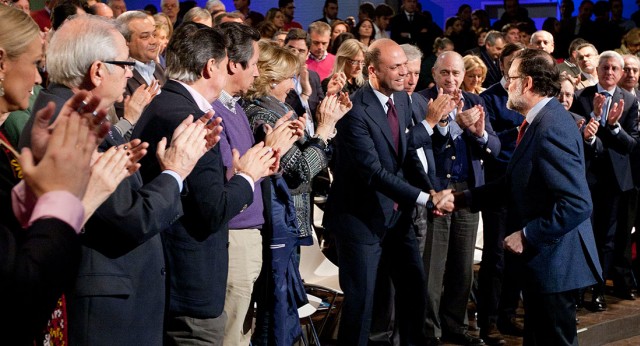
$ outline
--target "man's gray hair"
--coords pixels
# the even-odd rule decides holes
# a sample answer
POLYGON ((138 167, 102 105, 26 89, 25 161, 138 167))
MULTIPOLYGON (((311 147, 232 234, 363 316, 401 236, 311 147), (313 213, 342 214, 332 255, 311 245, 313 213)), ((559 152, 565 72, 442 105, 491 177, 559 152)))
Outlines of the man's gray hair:
POLYGON ((498 39, 503 39, 504 41, 504 36, 501 32, 494 30, 490 30, 487 34, 485 38, 485 44, 487 44, 491 46, 495 46, 498 39))
POLYGON ((123 13, 114 20, 119 24, 118 28, 124 37, 127 42, 131 42, 130 41, 132 35, 132 30, 128 27, 130 22, 136 19, 140 19, 144 20, 148 18, 148 14, 141 11, 134 10, 128 11, 123 13))
POLYGON ((553 35, 549 32, 545 30, 538 30, 531 35, 529 44, 533 44, 534 40, 536 36, 546 35, 550 40, 551 43, 554 43, 554 39, 553 35))
POLYGON ((213 7, 216 6, 222 5, 223 7, 223 11, 227 12, 226 11, 226 6, 223 4, 221 0, 208 0, 205 6, 205 8, 210 14, 213 7))
MULTIPOLYGON (((91 66, 95 61, 102 61, 115 60, 117 56, 116 37, 120 35, 115 22, 99 16, 78 16, 69 20, 55 32, 47 49, 47 67, 50 82, 61 84, 70 88, 76 88, 80 86, 88 73, 91 66)), ((111 68, 107 64, 107 69, 111 68)))
POLYGON ((610 50, 609 50, 602 52, 599 57, 599 61, 598 66, 599 66, 607 60, 612 58, 618 60, 618 61, 623 69, 625 65, 623 57, 618 53, 614 51, 610 50))
POLYGON ((183 17, 183 22, 194 22, 194 19, 207 20, 211 19, 212 20, 210 12, 202 8, 198 7, 193 7, 187 11, 183 17))
POLYGON ((403 49, 408 61, 418 60, 422 60, 423 54, 419 48, 414 45, 408 44, 403 44, 399 46, 403 49))

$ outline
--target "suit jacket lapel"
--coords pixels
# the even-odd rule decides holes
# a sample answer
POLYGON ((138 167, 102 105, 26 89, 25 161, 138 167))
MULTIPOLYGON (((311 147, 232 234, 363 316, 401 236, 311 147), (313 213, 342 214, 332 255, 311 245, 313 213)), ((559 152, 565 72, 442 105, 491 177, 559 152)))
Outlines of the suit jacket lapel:
POLYGON ((508 170, 510 170, 510 167, 518 161, 522 156, 524 152, 526 152, 527 148, 531 143, 533 138, 534 138, 537 127, 543 117, 549 112, 550 105, 548 102, 540 111, 533 121, 528 127, 521 141, 516 148, 510 161, 508 170))
MULTIPOLYGON (((399 128, 399 142, 398 153, 399 161, 402 162, 404 158, 404 156, 406 145, 406 136, 405 131, 410 125, 406 123, 411 119, 413 113, 411 109, 407 109, 408 104, 405 102, 396 102, 395 104, 398 116, 399 128), (409 119, 406 115, 408 111, 410 115, 409 119)), ((395 101, 400 101, 402 97, 395 97, 395 101)))
MULTIPOLYGON (((379 126, 383 134, 389 145, 393 148, 394 144, 392 133, 387 120, 387 116, 379 100, 373 91, 371 87, 367 84, 362 88, 365 88, 363 95, 363 102, 366 104, 365 111, 370 118, 379 126)), ((393 152, 395 151, 391 150, 393 152)))

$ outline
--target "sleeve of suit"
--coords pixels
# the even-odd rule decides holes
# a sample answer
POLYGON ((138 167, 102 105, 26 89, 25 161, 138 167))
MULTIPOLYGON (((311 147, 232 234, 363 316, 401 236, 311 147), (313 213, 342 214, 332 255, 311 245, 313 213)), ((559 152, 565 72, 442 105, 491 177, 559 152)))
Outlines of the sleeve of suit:
MULTIPOLYGON (((161 174, 136 191, 132 186, 131 180, 138 177, 133 176, 123 180, 113 193, 96 211, 89 221, 87 227, 87 232, 84 236, 88 239, 117 238, 124 243, 136 246, 143 243, 171 225, 183 214, 179 188, 175 178, 167 174, 161 174)), ((95 246, 100 247, 100 242, 96 242, 95 246)))
POLYGON ((541 135, 534 165, 538 167, 536 171, 544 173, 532 177, 532 179, 541 179, 543 184, 548 188, 553 197, 553 202, 552 206, 545 215, 528 221, 526 225, 526 237, 527 243, 535 248, 551 243, 575 228, 590 216, 592 211, 591 198, 584 177, 584 166, 582 157, 581 142, 572 140, 572 134, 566 133, 567 129, 551 126, 541 135))
POLYGON ((418 187, 423 191, 429 191, 434 189, 432 182, 434 178, 435 166, 428 167, 428 173, 426 172, 422 162, 419 157, 418 152, 419 149, 423 149, 426 156, 431 156, 426 158, 427 163, 434 163, 432 148, 432 142, 431 137, 423 124, 418 124, 410 129, 407 135, 407 158, 405 161, 405 171, 408 181, 413 185, 418 187))
POLYGON ((613 130, 607 129, 607 131, 611 131, 615 140, 615 148, 626 153, 631 153, 633 149, 638 143, 639 139, 639 135, 637 126, 638 122, 638 103, 634 101, 628 111, 621 124, 621 128, 617 134, 613 134, 613 130))
POLYGON ((368 126, 360 117, 355 115, 353 110, 342 119, 346 125, 341 127, 340 131, 344 139, 347 151, 350 158, 355 164, 358 173, 373 189, 382 193, 391 199, 399 203, 410 204, 415 204, 421 191, 419 188, 411 185, 396 175, 386 170, 381 163, 368 126))

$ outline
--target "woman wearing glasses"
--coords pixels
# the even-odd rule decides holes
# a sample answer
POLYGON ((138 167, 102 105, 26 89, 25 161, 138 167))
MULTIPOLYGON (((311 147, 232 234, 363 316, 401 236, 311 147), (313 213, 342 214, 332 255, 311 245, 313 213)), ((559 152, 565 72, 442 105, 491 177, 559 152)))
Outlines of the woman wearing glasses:
POLYGON ((349 39, 342 43, 336 54, 336 60, 332 72, 321 84, 324 92, 328 94, 334 94, 340 91, 347 92, 351 94, 360 88, 365 83, 365 77, 363 73, 364 65, 364 59, 367 48, 364 44, 355 39, 349 39), (329 82, 335 75, 343 74, 346 78, 346 82, 341 90, 328 90, 329 82))

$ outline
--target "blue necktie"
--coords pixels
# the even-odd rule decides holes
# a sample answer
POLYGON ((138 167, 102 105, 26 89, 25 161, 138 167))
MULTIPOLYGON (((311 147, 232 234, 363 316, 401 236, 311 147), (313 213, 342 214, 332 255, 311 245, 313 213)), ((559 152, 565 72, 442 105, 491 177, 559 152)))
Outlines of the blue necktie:
POLYGON ((605 126, 608 113, 610 107, 609 106, 611 102, 611 96, 608 92, 604 91, 599 93, 606 97, 606 99, 603 105, 600 122, 602 126, 605 126))

